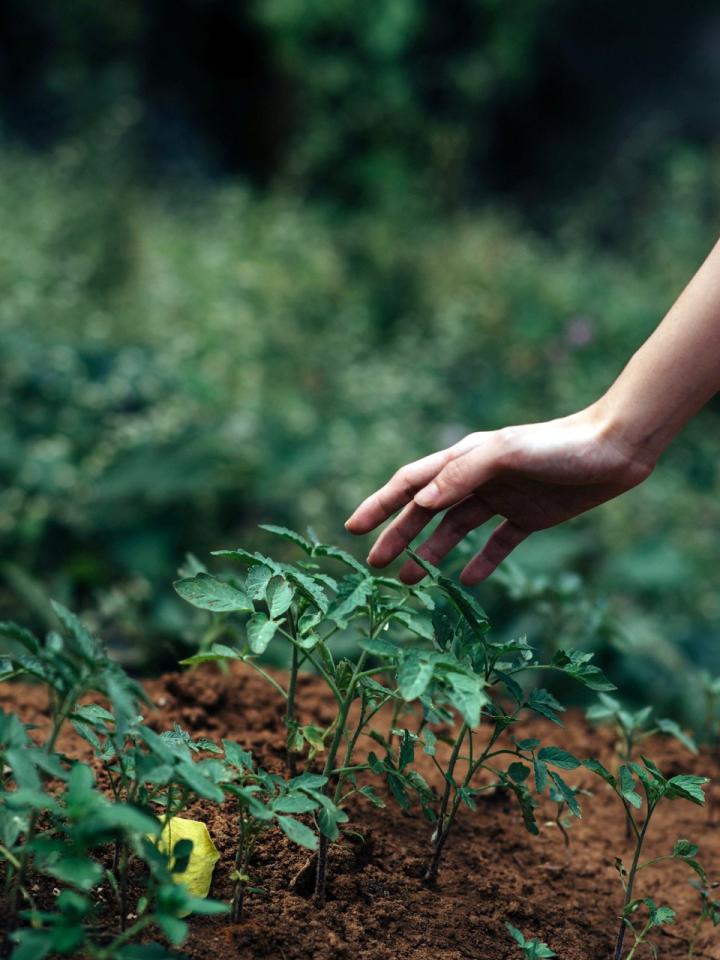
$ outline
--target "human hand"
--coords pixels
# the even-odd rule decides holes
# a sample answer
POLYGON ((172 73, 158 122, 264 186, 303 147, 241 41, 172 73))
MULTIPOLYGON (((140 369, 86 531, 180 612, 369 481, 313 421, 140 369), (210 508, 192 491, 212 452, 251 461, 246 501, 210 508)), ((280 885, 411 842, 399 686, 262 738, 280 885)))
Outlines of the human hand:
MULTIPOLYGON (((376 541, 367 559, 370 566, 383 567, 394 561, 437 513, 448 510, 437 528, 417 553, 435 564, 473 530, 494 516, 505 518, 491 534, 484 547, 464 568, 460 580, 469 585, 485 580, 508 554, 533 532, 552 527, 592 509, 639 484, 652 472, 654 461, 630 445, 595 406, 576 414, 549 422, 510 427, 495 431, 472 433, 454 445, 402 467, 387 483, 363 502, 345 524, 352 534, 366 534, 398 511, 402 510, 376 541)), ((401 567, 399 578, 410 585, 421 580, 425 572, 410 559, 401 567)))

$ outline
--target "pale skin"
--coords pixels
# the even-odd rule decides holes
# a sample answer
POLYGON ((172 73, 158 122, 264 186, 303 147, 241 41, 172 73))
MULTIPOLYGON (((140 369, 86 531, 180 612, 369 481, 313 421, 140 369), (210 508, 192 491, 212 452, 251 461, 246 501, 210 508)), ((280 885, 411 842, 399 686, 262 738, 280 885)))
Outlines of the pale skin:
MULTIPOLYGON (((395 560, 437 514, 446 514, 418 552, 433 563, 439 562, 471 531, 495 517, 501 519, 478 554, 463 569, 460 580, 469 585, 483 581, 529 534, 561 524, 637 486, 651 474, 661 454, 684 425, 720 388, 720 245, 719 241, 656 330, 638 350, 605 395, 585 409, 560 419, 470 434, 456 444, 402 467, 386 484, 362 502, 345 524, 352 534, 366 534, 397 514, 372 547, 367 562, 380 569, 395 560)), ((425 574, 409 559, 398 574, 405 583, 417 583, 425 574)))

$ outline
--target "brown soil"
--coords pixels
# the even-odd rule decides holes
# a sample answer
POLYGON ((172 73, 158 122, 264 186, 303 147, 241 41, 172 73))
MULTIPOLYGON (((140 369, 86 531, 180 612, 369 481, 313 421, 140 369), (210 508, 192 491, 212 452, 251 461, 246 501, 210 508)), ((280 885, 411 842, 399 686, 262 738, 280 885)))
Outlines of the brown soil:
MULTIPOLYGON (((429 851, 429 826, 419 813, 403 814, 390 799, 384 811, 359 801, 350 808, 350 833, 332 848, 329 894, 325 907, 314 907, 309 882, 290 885, 307 861, 307 854, 272 829, 263 836, 254 863, 255 877, 267 894, 248 897, 245 921, 234 926, 223 917, 191 919, 191 934, 183 949, 194 960, 237 958, 244 960, 345 960, 357 955, 366 960, 509 960, 520 955, 505 931, 505 920, 548 943, 562 960, 605 960, 610 957, 622 893, 613 864, 616 856, 630 857, 619 804, 599 780, 582 770, 567 774, 568 780, 593 792, 582 800, 584 819, 572 822, 570 846, 566 848, 556 826, 546 824, 538 838, 525 833, 516 804, 503 795, 481 795, 478 812, 464 811, 447 845, 439 882, 431 891, 419 882, 429 851)), ((259 763, 272 770, 283 770, 283 703, 265 681, 242 668, 224 676, 211 667, 182 675, 168 674, 145 685, 157 708, 147 713, 147 721, 158 731, 178 722, 196 736, 233 738, 254 752, 259 763)), ((640 875, 636 893, 675 908, 679 922, 654 936, 660 960, 680 960, 687 956, 687 937, 697 912, 698 896, 688 883, 689 871, 681 865, 663 864, 640 875)), ((677 838, 688 837, 701 847, 701 858, 712 878, 720 876, 720 835, 707 810, 679 800, 658 810, 645 847, 648 857, 667 853, 677 838)), ((591 729, 579 713, 569 713, 563 730, 541 719, 523 725, 521 733, 612 764, 612 735, 591 729)), ((186 815, 205 820, 222 856, 215 869, 213 896, 229 900, 235 826, 232 810, 198 802, 186 815)), ((645 752, 656 759, 665 773, 698 772, 720 780, 717 757, 693 757, 673 742, 647 743, 645 752)), ((4 684, 0 689, 0 707, 18 710, 26 722, 44 724, 46 704, 41 688, 4 684)), ((303 675, 298 689, 305 722, 328 723, 334 712, 317 679, 303 675)), ((704 927, 694 957, 720 959, 720 928, 704 927)), ((59 749, 87 760, 86 745, 69 729, 60 738, 59 749)), ((439 783, 433 766, 422 756, 423 772, 431 783, 439 783)), ((540 812, 549 821, 555 813, 550 804, 540 812)), ((638 959, 651 956, 648 948, 639 948, 638 959)), ((720 790, 711 786, 711 795, 720 802, 720 790)))

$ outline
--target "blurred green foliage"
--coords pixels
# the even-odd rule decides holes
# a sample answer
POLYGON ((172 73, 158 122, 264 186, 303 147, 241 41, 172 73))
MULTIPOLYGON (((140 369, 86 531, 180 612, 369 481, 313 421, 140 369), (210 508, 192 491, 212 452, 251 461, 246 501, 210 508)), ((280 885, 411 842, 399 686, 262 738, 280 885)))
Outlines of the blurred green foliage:
MULTIPOLYGON (((0 32, 3 146, 0 158, 0 613, 17 617, 19 604, 46 616, 44 593, 94 609, 112 646, 129 661, 169 662, 189 628, 168 586, 185 553, 261 542, 258 521, 311 526, 336 543, 346 514, 399 465, 472 431, 565 414, 596 399, 660 318, 713 243, 720 203, 712 95, 714 4, 697 2, 691 12, 640 4, 633 19, 622 5, 564 0, 499 4, 495 0, 332 2, 194 0, 113 6, 9 0, 0 32)), ((694 664, 720 673, 717 535, 718 404, 714 403, 684 432, 647 484, 590 516, 527 541, 507 570, 479 591, 499 630, 527 630, 552 645, 568 634, 594 647, 626 691, 682 709, 699 696, 694 664)))

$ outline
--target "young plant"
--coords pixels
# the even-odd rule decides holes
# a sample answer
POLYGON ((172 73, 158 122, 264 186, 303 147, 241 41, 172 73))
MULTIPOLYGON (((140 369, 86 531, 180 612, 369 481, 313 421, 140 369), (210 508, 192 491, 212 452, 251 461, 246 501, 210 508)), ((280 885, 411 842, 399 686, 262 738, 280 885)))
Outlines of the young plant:
POLYGON ((596 690, 615 689, 591 662, 591 654, 558 650, 549 663, 541 664, 535 658, 525 638, 498 642, 490 636, 488 618, 473 596, 441 574, 439 570, 415 554, 410 554, 431 578, 427 588, 439 592, 449 605, 448 611, 436 614, 431 642, 424 647, 415 645, 397 650, 399 691, 407 701, 420 700, 424 714, 422 735, 425 752, 432 756, 445 784, 435 812, 432 852, 425 874, 425 882, 432 884, 437 879, 443 850, 462 803, 474 810, 476 795, 502 788, 516 795, 525 826, 532 833, 539 833, 534 811, 538 805, 528 786, 532 774, 536 792, 542 795, 549 786, 575 817, 581 814, 575 791, 563 778, 562 772, 579 768, 581 762, 562 748, 546 745, 533 738, 516 739, 510 732, 523 711, 534 712, 560 726, 562 707, 546 689, 524 690, 516 678, 525 672, 558 670, 596 690), (449 758, 444 765, 438 762, 433 724, 449 724, 455 728, 449 758), (512 758, 506 769, 498 767, 499 757, 512 758), (487 732, 483 738, 477 730, 482 720, 487 732), (474 783, 482 771, 486 779, 479 786, 474 783))
POLYGON ((612 773, 596 759, 584 760, 584 765, 606 783, 622 804, 634 842, 632 861, 628 869, 619 857, 615 862, 624 891, 624 895, 613 960, 622 960, 626 931, 630 929, 637 940, 629 956, 633 956, 639 941, 643 942, 652 928, 668 921, 665 907, 655 914, 648 901, 633 899, 636 878, 641 871, 665 861, 682 861, 704 881, 706 872, 695 858, 698 848, 687 840, 678 840, 668 855, 641 862, 642 850, 653 815, 661 803, 681 799, 701 806, 705 800, 703 786, 710 781, 705 777, 681 774, 667 779, 650 759, 642 757, 642 763, 631 762, 620 766, 617 775, 612 773), (639 933, 630 919, 642 903, 648 908, 650 918, 639 933), (638 792, 638 781, 642 789, 644 797, 638 792), (642 811, 639 815, 632 811, 642 811))
POLYGON ((235 923, 242 919, 246 892, 257 892, 257 887, 251 887, 250 865, 257 841, 262 832, 275 823, 291 841, 312 851, 318 848, 318 832, 296 818, 297 814, 318 814, 319 830, 334 833, 331 825, 343 822, 348 818, 326 795, 327 778, 318 774, 304 773, 288 781, 256 767, 252 755, 235 743, 224 740, 225 762, 228 773, 222 784, 223 789, 236 803, 238 815, 238 838, 234 869, 231 878, 234 883, 231 918, 235 923))
MULTIPOLYGON (((158 927, 174 944, 184 940, 188 924, 180 918, 189 912, 214 913, 225 911, 224 905, 190 895, 183 886, 174 883, 174 874, 182 873, 187 865, 191 845, 186 840, 176 844, 170 856, 159 853, 155 840, 162 826, 156 817, 134 805, 112 802, 96 789, 91 768, 76 761, 68 771, 64 790, 51 794, 39 788, 20 787, 3 795, 3 806, 9 813, 31 809, 42 817, 42 827, 24 846, 31 854, 34 874, 48 876, 63 885, 52 910, 40 910, 29 896, 29 908, 19 914, 32 926, 10 933, 16 945, 11 960, 39 960, 51 954, 82 955, 98 960, 122 960, 132 952, 128 942, 150 927, 158 927), (105 865, 101 850, 119 842, 131 847, 147 869, 145 887, 134 908, 134 924, 109 936, 103 897, 97 896, 102 887, 119 898, 120 893, 113 870, 105 865)), ((172 956, 156 943, 152 956, 172 956)))
POLYGON ((545 944, 536 938, 528 941, 524 936, 521 931, 508 922, 505 925, 510 935, 520 949, 522 956, 525 960, 544 960, 544 958, 553 958, 558 955, 545 944))
POLYGON ((674 720, 663 718, 654 718, 653 707, 647 706, 633 712, 623 707, 617 699, 601 692, 597 702, 586 711, 587 719, 595 724, 611 724, 617 736, 617 752, 622 762, 627 763, 634 759, 636 749, 643 741, 652 736, 662 734, 672 737, 694 754, 698 754, 698 749, 693 738, 687 735, 674 720))
MULTIPOLYGON (((126 716, 137 712, 137 700, 145 698, 142 689, 116 664, 110 660, 102 643, 89 632, 76 616, 59 604, 52 602, 52 608, 63 631, 51 631, 43 642, 29 631, 12 623, 0 623, 0 635, 11 642, 12 648, 5 656, 15 675, 25 674, 44 683, 48 689, 50 712, 50 730, 42 746, 20 747, 18 727, 11 732, 16 741, 6 746, 6 758, 15 775, 17 786, 36 790, 49 775, 64 779, 65 769, 55 750, 57 739, 64 724, 77 709, 80 698, 92 691, 100 693, 118 705, 126 716)), ((14 877, 9 906, 9 927, 14 927, 21 899, 25 897, 28 862, 37 826, 38 812, 30 806, 21 816, 17 826, 16 847, 22 836, 26 840, 19 848, 19 857, 8 858, 8 876, 14 877)))
POLYGON ((307 559, 293 566, 243 549, 218 551, 214 555, 240 563, 245 569, 245 576, 224 580, 202 572, 175 585, 179 594, 194 605, 226 614, 226 635, 238 641, 234 647, 214 643, 210 649, 187 659, 184 663, 242 660, 265 677, 285 700, 288 731, 288 770, 292 778, 302 753, 306 751, 306 765, 321 755, 326 802, 318 812, 320 834, 316 859, 316 898, 320 903, 325 898, 329 844, 339 836, 339 824, 348 819, 343 810, 352 795, 362 795, 375 805, 383 805, 369 785, 358 784, 358 773, 372 769, 370 761, 354 762, 360 737, 371 735, 387 749, 386 761, 371 760, 377 769, 395 766, 391 779, 402 794, 429 794, 429 788, 395 756, 391 735, 372 728, 373 721, 388 703, 402 707, 402 698, 395 688, 376 679, 396 672, 397 651, 387 634, 432 636, 432 624, 412 603, 425 609, 433 604, 424 591, 407 587, 392 579, 373 576, 348 553, 285 529, 270 526, 263 528, 302 549, 307 559), (299 724, 295 700, 297 672, 305 665, 323 678, 335 703, 336 716, 326 729, 299 724), (289 681, 284 685, 255 662, 277 638, 290 644, 291 662, 289 681), (361 649, 356 659, 337 657, 330 645, 336 640, 347 644, 352 632, 361 649), (339 579, 327 575, 316 561, 331 560, 351 570, 339 579))
POLYGON ((712 883, 705 877, 698 880, 691 880, 691 884, 698 892, 700 899, 700 912, 693 925, 688 944, 687 960, 692 960, 696 944, 701 928, 706 921, 715 926, 720 926, 720 900, 714 892, 720 887, 720 882, 712 883))
POLYGON ((626 926, 632 931, 634 938, 634 943, 627 956, 627 960, 633 960, 639 947, 645 944, 650 947, 655 957, 657 957, 657 950, 647 939, 648 935, 654 930, 674 923, 676 914, 671 908, 663 906, 658 907, 652 899, 647 898, 640 900, 634 900, 628 906, 625 916, 626 926), (646 917, 639 929, 631 920, 637 912, 646 913, 646 917))

